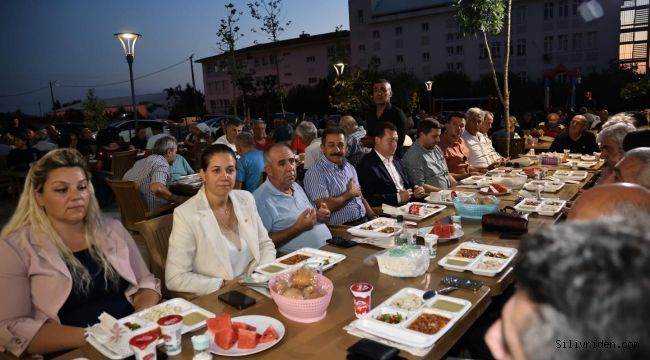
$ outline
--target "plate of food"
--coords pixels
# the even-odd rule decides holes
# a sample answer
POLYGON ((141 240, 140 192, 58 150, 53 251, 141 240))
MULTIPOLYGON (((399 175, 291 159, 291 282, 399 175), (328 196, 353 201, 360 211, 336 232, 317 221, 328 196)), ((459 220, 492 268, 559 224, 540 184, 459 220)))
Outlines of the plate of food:
POLYGON ((561 180, 576 180, 580 181, 585 179, 587 175, 587 171, 565 170, 557 170, 553 173, 553 177, 557 178, 561 180))
POLYGON ((327 270, 345 259, 345 255, 327 251, 305 247, 276 259, 277 260, 269 264, 263 265, 255 269, 255 271, 269 276, 278 273, 290 270, 297 266, 301 266, 307 264, 316 266, 323 270, 327 270))
POLYGON ((566 200, 554 199, 547 199, 537 200, 529 199, 525 199, 521 201, 521 202, 514 206, 514 208, 520 211, 529 212, 536 212, 540 215, 547 216, 553 216, 559 212, 566 204, 566 200))
POLYGON ((476 185, 489 179, 485 176, 479 175, 474 175, 461 180, 460 179, 460 183, 467 185, 476 185))
POLYGON ((473 195, 473 192, 453 190, 445 189, 446 190, 441 190, 437 192, 431 192, 428 197, 425 198, 425 201, 431 203, 447 205, 453 205, 453 200, 458 197, 469 197, 473 195))
POLYGON ((480 192, 484 194, 492 195, 497 196, 501 196, 509 194, 512 192, 511 189, 504 186, 498 183, 491 183, 488 187, 484 187, 480 189, 480 192))
POLYGON ((423 237, 428 234, 434 234, 438 236, 438 241, 443 242, 460 238, 464 235, 461 225, 457 224, 436 224, 432 226, 425 227, 418 229, 417 236, 423 237))
POLYGON ((467 300, 445 295, 437 295, 426 301, 422 298, 423 290, 412 288, 403 288, 388 299, 374 308, 366 315, 354 323, 360 329, 371 334, 405 345, 420 348, 425 348, 433 345, 441 337, 454 326, 457 321, 470 309, 472 303, 467 300))
POLYGON ((391 237, 395 235, 398 231, 398 227, 395 227, 396 221, 395 219, 383 217, 379 217, 362 224, 352 227, 346 230, 351 234, 356 236, 367 237, 391 237))
POLYGON ((552 193, 557 192, 564 187, 564 182, 559 181, 559 182, 547 180, 534 180, 527 183, 524 187, 526 190, 533 191, 537 191, 538 188, 541 187, 543 192, 547 192, 552 193))
POLYGON ((242 356, 254 354, 264 351, 278 344, 284 336, 286 332, 284 325, 278 320, 271 317, 259 315, 250 315, 231 318, 229 314, 225 313, 208 321, 208 332, 210 339, 214 339, 209 343, 209 351, 217 355, 224 356, 242 356))
POLYGON ((408 203, 398 208, 400 214, 402 214, 404 219, 418 221, 425 219, 438 213, 444 210, 446 207, 445 205, 417 203, 413 202, 414 203, 408 203))
POLYGON ((461 272, 466 271, 470 271, 475 274, 479 275, 492 277, 504 270, 507 265, 514 259, 517 252, 516 248, 489 245, 465 242, 459 245, 440 260, 438 261, 438 265, 448 270, 461 272))

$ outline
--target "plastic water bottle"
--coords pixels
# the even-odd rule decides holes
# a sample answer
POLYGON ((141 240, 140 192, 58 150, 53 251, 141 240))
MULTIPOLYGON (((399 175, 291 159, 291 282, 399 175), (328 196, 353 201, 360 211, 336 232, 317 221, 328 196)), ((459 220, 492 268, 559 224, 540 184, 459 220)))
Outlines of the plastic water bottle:
POLYGON ((191 338, 192 343, 194 351, 194 355, 192 359, 195 360, 212 360, 212 356, 208 349, 209 345, 209 338, 205 335, 196 335, 191 338))
POLYGON ((402 215, 398 215, 396 225, 395 223, 396 232, 394 236, 394 245, 397 246, 404 245, 408 243, 408 241, 406 231, 404 224, 404 220, 402 215))

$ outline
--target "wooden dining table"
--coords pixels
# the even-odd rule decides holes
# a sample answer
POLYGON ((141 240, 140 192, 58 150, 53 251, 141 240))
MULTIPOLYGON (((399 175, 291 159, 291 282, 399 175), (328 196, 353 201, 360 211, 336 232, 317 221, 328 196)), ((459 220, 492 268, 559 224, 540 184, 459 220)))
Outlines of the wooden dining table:
MULTIPOLYGON (((486 244, 518 248, 520 239, 502 239, 499 233, 484 231, 479 220, 461 218, 464 235, 459 239, 439 243, 437 257, 431 260, 428 270, 421 276, 409 278, 398 278, 380 273, 377 266, 363 261, 382 249, 362 243, 348 249, 327 244, 320 249, 346 255, 346 259, 324 273, 334 284, 333 294, 325 318, 315 323, 300 323, 285 318, 279 311, 273 300, 239 284, 227 286, 216 292, 196 298, 193 303, 216 314, 227 313, 234 317, 245 315, 264 315, 278 319, 284 324, 286 331, 284 338, 272 348, 250 357, 266 359, 319 358, 340 359, 345 358, 349 347, 360 339, 355 336, 348 334, 343 328, 355 320, 350 285, 361 282, 367 282, 373 285, 372 304, 377 305, 406 286, 421 289, 438 289, 444 286, 440 281, 446 274, 482 281, 484 285, 477 291, 458 289, 448 295, 468 300, 472 303, 469 309, 449 331, 438 340, 431 351, 423 359, 440 359, 452 348, 486 310, 494 297, 503 293, 514 281, 513 262, 494 277, 479 276, 468 272, 462 273, 446 270, 436 263, 450 252, 460 243, 474 240, 486 244), (256 299, 256 304, 244 310, 238 310, 220 301, 217 295, 231 290, 238 290, 256 299)), ((69 360, 82 357, 92 360, 105 358, 89 344, 62 355, 59 359, 69 360)), ((528 232, 535 232, 562 219, 563 213, 552 216, 530 215, 528 232)), ((588 184, 594 174, 590 173, 580 184, 568 184, 556 195, 564 200, 573 200, 584 186, 588 184)), ((430 226, 446 217, 457 214, 453 206, 447 206, 443 211, 417 223, 418 227, 430 226)), ((173 359, 191 359, 193 355, 190 336, 205 332, 205 328, 183 336, 182 344, 183 352, 173 359)), ((352 238, 347 226, 330 225, 332 235, 352 238)), ((408 359, 418 359, 422 358, 401 350, 400 355, 408 359)), ((502 199, 500 207, 514 205, 514 200, 502 199)))

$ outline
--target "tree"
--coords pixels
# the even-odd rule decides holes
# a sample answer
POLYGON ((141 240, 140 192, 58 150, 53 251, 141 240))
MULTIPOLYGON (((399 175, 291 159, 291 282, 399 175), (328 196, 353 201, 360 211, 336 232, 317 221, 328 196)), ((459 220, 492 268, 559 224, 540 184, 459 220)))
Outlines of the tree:
MULTIPOLYGON (((285 21, 282 5, 282 0, 262 0, 246 4, 249 8, 251 16, 261 23, 259 29, 250 29, 254 32, 259 31, 266 34, 267 38, 274 43, 278 41, 280 35, 291 23, 291 21, 285 21)), ((276 47, 273 47, 273 59, 275 63, 277 82, 276 80, 277 92, 279 94, 281 110, 283 114, 285 113, 283 88, 280 79, 279 59, 276 47)))
POLYGON ((97 131, 105 127, 107 119, 105 104, 95 96, 93 89, 88 89, 86 100, 83 105, 85 113, 85 122, 89 128, 95 128, 97 131))
POLYGON ((164 90, 167 94, 167 99, 171 106, 169 118, 173 120, 179 120, 182 118, 194 115, 194 97, 196 96, 200 104, 204 104, 204 95, 199 91, 195 92, 188 82, 183 90, 180 84, 173 88, 168 88, 164 90))
POLYGON ((224 5, 228 13, 227 19, 221 19, 216 35, 218 38, 217 46, 226 55, 224 63, 226 69, 231 77, 231 82, 233 90, 233 104, 234 114, 237 115, 237 92, 241 70, 239 66, 235 55, 236 45, 237 41, 245 35, 240 34, 240 29, 236 24, 239 22, 242 12, 238 11, 232 3, 224 5))
MULTIPOLYGON (((456 19, 463 35, 468 36, 482 34, 484 45, 491 68, 491 72, 498 97, 504 107, 505 120, 509 118, 509 102, 510 96, 508 82, 510 51, 511 17, 512 0, 454 0, 453 6, 457 9, 456 19), (487 36, 488 33, 497 35, 502 32, 504 24, 504 17, 506 20, 506 28, 505 35, 506 39, 505 48, 505 57, 503 65, 503 91, 502 91, 497 78, 496 70, 487 36)), ((509 156, 510 149, 508 141, 506 151, 509 156)), ((508 138, 510 137, 509 131, 509 127, 506 127, 508 138)))

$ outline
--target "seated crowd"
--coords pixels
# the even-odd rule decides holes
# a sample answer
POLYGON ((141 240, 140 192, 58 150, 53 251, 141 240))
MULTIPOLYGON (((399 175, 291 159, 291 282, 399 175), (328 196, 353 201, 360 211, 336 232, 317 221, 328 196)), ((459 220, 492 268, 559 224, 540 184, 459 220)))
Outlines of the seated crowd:
MULTIPOLYGON (((294 129, 282 119, 276 122, 278 133, 267 134, 265 121, 253 121, 245 132, 243 122, 229 118, 223 125, 223 135, 214 140, 207 125, 193 124, 181 150, 176 139, 156 128, 148 139, 144 130, 138 128, 129 146, 121 143, 113 133, 92 143, 86 134, 76 137, 62 136, 49 126, 36 144, 27 130, 13 135, 15 147, 7 153, 8 169, 27 172, 24 189, 15 212, 0 234, 0 288, 16 295, 5 298, 0 311, 0 348, 15 354, 54 354, 84 345, 84 328, 96 322, 102 311, 119 318, 160 302, 160 283, 149 271, 131 235, 119 221, 102 219, 98 198, 105 184, 91 179, 88 163, 94 172, 109 171, 113 153, 131 148, 146 151, 147 156, 137 160, 121 179, 134 182, 148 211, 175 205, 163 282, 168 290, 205 295, 250 275, 257 266, 273 261, 276 256, 306 247, 321 248, 332 235, 327 225, 357 225, 375 218, 382 204, 396 206, 423 199, 432 192, 455 187, 460 180, 505 165, 510 159, 498 153, 492 143, 498 138, 519 138, 517 120, 513 117, 501 123, 505 128, 490 135, 495 115, 478 108, 448 114, 443 123, 423 115, 414 126, 415 139, 410 147, 403 147, 406 128, 403 111, 390 104, 391 83, 381 79, 372 89, 376 108, 367 119, 368 132, 353 116, 343 116, 337 126, 324 126, 320 132, 313 122, 304 120, 294 129), (169 186, 177 176, 194 173, 195 168, 204 185, 190 198, 174 194, 169 186), (183 151, 189 162, 177 152, 183 151)), ((641 333, 649 314, 643 302, 650 289, 644 278, 650 260, 647 218, 650 211, 650 150, 647 130, 638 129, 631 118, 619 113, 602 122, 597 136, 590 130, 594 126, 584 114, 574 115, 566 126, 555 112, 526 135, 552 138, 551 151, 591 154, 599 151, 605 165, 595 187, 580 196, 569 213, 567 224, 554 225, 521 241, 521 258, 515 269, 518 287, 505 306, 501 317, 486 334, 485 341, 495 358, 545 359, 557 339, 580 337, 619 340, 641 333)), ((566 358, 600 358, 590 352, 577 352, 566 358)), ((638 354, 649 354, 645 344, 638 354)))

